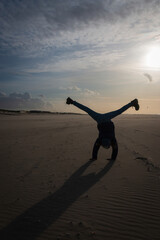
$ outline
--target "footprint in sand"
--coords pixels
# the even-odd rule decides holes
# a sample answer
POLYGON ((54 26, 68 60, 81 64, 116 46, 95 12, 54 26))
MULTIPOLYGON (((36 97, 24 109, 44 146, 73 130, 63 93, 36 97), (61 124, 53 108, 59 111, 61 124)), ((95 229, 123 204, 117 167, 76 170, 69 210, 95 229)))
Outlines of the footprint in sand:
POLYGON ((147 167, 147 171, 149 171, 149 172, 154 169, 160 169, 158 167, 154 165, 151 161, 152 160, 142 156, 139 156, 134 159, 141 160, 144 162, 147 167))

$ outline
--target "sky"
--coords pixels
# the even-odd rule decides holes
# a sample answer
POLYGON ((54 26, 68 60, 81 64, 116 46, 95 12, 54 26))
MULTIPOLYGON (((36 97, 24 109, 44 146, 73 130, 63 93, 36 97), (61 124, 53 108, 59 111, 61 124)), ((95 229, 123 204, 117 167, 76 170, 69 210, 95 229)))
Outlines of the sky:
MULTIPOLYGON (((79 110, 74 106, 64 104, 68 96, 100 113, 103 113, 115 110, 126 104, 135 98, 138 98, 140 103, 140 109, 139 113, 146 114, 160 114, 160 11, 160 0, 48 0, 0 0, 0 108, 11 109, 22 109, 26 110, 31 109, 70 112, 79 112, 79 110)), ((134 109, 130 109, 125 113, 135 113, 134 109)))

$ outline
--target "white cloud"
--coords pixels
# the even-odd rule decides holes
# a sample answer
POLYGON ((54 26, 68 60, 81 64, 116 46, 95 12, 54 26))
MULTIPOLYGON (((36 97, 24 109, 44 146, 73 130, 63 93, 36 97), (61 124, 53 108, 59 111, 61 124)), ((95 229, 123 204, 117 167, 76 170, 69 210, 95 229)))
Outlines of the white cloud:
POLYGON ((91 90, 87 89, 84 89, 83 94, 88 95, 86 96, 91 96, 98 95, 100 94, 96 91, 91 90))
POLYGON ((61 87, 58 89, 63 90, 77 91, 80 92, 78 91, 82 91, 81 88, 80 88, 76 86, 71 86, 67 87, 61 87))
POLYGON ((72 86, 67 88, 69 90, 81 91, 81 89, 76 86, 72 86))
POLYGON ((64 88, 65 87, 60 87, 60 90, 68 91, 72 93, 75 92, 77 92, 77 95, 79 93, 82 97, 82 95, 87 96, 91 96, 98 95, 96 96, 100 95, 98 91, 96 91, 90 90, 86 88, 83 89, 76 86, 71 86, 64 88))

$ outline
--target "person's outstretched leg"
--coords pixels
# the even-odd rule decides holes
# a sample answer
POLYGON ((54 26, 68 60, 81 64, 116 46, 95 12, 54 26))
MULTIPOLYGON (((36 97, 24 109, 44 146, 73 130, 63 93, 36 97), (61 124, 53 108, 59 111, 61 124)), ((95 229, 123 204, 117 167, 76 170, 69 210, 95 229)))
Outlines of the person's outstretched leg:
POLYGON ((67 103, 68 104, 72 104, 82 110, 89 114, 94 120, 98 122, 98 118, 99 119, 101 114, 98 113, 83 105, 77 102, 72 100, 71 98, 67 98, 66 104, 67 103))
POLYGON ((135 99, 129 103, 125 105, 121 108, 115 111, 110 112, 105 114, 103 114, 103 119, 110 120, 115 117, 121 114, 125 111, 131 107, 135 107, 136 112, 138 109, 139 111, 139 106, 138 101, 139 100, 135 99))

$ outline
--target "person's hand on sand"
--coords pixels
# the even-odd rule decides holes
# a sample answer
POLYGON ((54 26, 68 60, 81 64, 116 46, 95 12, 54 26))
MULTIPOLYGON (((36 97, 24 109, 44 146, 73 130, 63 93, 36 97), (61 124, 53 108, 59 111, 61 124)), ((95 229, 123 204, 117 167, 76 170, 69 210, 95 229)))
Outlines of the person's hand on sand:
POLYGON ((92 161, 96 161, 98 159, 96 158, 91 158, 88 160, 92 161))

